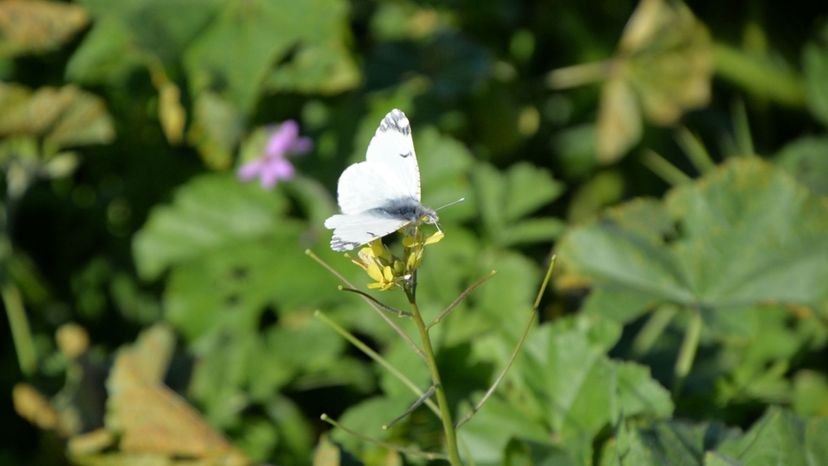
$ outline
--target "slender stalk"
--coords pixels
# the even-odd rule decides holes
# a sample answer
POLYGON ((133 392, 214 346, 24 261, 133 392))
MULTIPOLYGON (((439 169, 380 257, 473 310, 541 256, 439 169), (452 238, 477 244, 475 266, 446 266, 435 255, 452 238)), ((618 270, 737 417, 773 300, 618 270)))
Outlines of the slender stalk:
MULTIPOLYGON (((388 325, 404 340, 421 359, 425 360, 425 356, 423 352, 409 336, 395 323, 386 315, 380 307, 371 300, 366 298, 362 297, 388 325)), ((350 288, 356 288, 353 284, 337 271, 309 249, 304 252, 314 260, 344 283, 350 288)))
POLYGON ((369 437, 361 433, 348 428, 339 423, 331 418, 326 414, 321 414, 320 419, 325 422, 361 440, 378 446, 396 451, 407 455, 423 457, 430 460, 439 459, 446 459, 445 455, 439 453, 420 450, 418 449, 399 446, 391 443, 369 437))
POLYGON ((612 59, 602 61, 575 65, 556 69, 549 72, 546 77, 546 82, 549 87, 557 90, 570 88, 601 81, 607 78, 613 63, 612 59))
POLYGON ((399 317, 411 317, 410 313, 397 309, 391 306, 385 304, 379 301, 375 298, 367 293, 360 290, 354 288, 350 288, 339 286, 339 290, 354 293, 359 295, 368 300, 372 302, 379 307, 384 310, 399 317))
POLYGON ((496 274, 496 270, 492 270, 491 272, 468 287, 439 315, 431 322, 427 326, 428 329, 438 324, 448 316, 468 295, 496 274))
MULTIPOLYGON (((425 394, 417 387, 417 385, 384 358, 346 329, 342 327, 332 320, 319 310, 314 312, 314 316, 340 335, 373 360, 387 370, 409 388, 412 392, 421 397, 425 394)), ((438 416, 442 415, 433 401, 426 399, 425 404, 438 416)))
POLYGON ((423 394, 408 408, 401 414, 388 423, 383 425, 382 428, 384 430, 388 430, 413 412, 420 406, 425 402, 430 401, 430 397, 434 395, 435 389, 433 385, 423 394))
POLYGON ((481 399, 474 406, 471 411, 462 418, 456 425, 458 429, 472 418, 482 407, 494 392, 509 370, 520 351, 526 339, 534 321, 542 298, 550 280, 551 276, 557 257, 553 255, 551 259, 543 281, 539 289, 530 312, 530 316, 518 342, 505 366, 481 399))
POLYGON ((665 181, 672 186, 677 186, 692 181, 692 179, 669 161, 654 151, 648 150, 644 154, 642 161, 648 168, 665 181))
POLYGON ((411 286, 405 288, 406 295, 411 306, 411 312, 421 338, 426 360, 435 390, 439 409, 444 430, 449 463, 453 466, 463 466, 459 453, 457 445, 456 431, 452 419, 451 412, 442 382, 434 353, 429 336, 428 331, 416 302, 415 289, 416 291, 416 271, 411 286))
POLYGON ((686 127, 682 127, 677 130, 675 137, 677 142, 696 168, 701 173, 707 173, 715 169, 715 163, 707 150, 701 140, 686 127))
POLYGON ((19 366, 23 375, 32 375, 36 367, 36 353, 22 298, 19 289, 14 284, 7 281, 2 286, 2 298, 9 322, 19 366))
POLYGON ((692 366, 698 347, 703 323, 701 313, 696 309, 691 309, 692 315, 682 343, 677 361, 674 370, 675 382, 673 390, 675 396, 679 394, 682 388, 684 382, 692 366))
POLYGON ((732 110, 733 116, 734 134, 737 150, 737 155, 744 156, 752 156, 756 155, 746 109, 743 101, 737 100, 733 105, 732 110))
POLYGON ((632 355, 641 357, 648 352, 678 312, 678 308, 673 305, 667 305, 659 308, 652 313, 643 327, 636 335, 632 344, 632 355))

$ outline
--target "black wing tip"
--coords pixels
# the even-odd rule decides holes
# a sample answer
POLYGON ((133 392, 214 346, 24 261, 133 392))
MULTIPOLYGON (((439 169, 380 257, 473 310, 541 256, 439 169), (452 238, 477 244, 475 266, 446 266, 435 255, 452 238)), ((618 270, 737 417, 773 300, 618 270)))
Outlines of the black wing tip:
POLYGON ((332 249, 337 252, 347 252, 352 250, 361 245, 359 242, 346 241, 339 237, 335 236, 331 240, 330 245, 332 249))
POLYGON ((384 132, 390 130, 398 131, 404 135, 410 135, 411 127, 410 129, 410 124, 405 114, 401 110, 394 108, 384 117, 379 126, 378 131, 384 132))

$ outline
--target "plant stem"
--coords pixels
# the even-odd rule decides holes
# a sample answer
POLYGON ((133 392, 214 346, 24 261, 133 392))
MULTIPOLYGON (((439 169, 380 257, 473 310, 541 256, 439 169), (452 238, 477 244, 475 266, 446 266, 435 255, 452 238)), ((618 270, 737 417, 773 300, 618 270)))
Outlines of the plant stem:
POLYGON ((426 361, 430 372, 433 384, 435 388, 436 396, 441 415, 441 419, 444 430, 449 462, 452 466, 463 466, 459 454, 457 443, 456 432, 444 388, 442 384, 440 375, 426 325, 417 306, 415 293, 416 275, 415 275, 412 286, 405 289, 407 297, 411 306, 413 320, 414 320, 421 338, 426 361))
POLYGON ((674 395, 678 395, 681 391, 684 382, 692 366, 698 347, 703 323, 701 313, 696 309, 691 309, 692 314, 682 343, 677 361, 674 369, 675 381, 673 390, 674 395))
POLYGON ((36 365, 36 354, 22 298, 18 289, 13 283, 7 282, 2 285, 2 298, 9 322, 13 341, 17 355, 18 361, 21 371, 25 375, 30 375, 34 372, 36 365))
MULTIPOLYGON (((387 370, 410 389, 414 393, 418 396, 422 397, 425 393, 417 387, 417 385, 379 354, 346 329, 336 323, 318 309, 313 315, 352 344, 377 363, 387 370)), ((430 399, 426 399, 424 403, 439 417, 441 414, 438 408, 430 399)))

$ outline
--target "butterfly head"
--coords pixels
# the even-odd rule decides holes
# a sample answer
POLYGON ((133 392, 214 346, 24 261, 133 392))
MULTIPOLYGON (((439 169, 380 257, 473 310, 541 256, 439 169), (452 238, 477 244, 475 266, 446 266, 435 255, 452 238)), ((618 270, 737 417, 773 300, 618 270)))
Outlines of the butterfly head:
POLYGON ((419 222, 427 224, 438 224, 439 218, 435 210, 422 206, 421 211, 419 217, 419 222))

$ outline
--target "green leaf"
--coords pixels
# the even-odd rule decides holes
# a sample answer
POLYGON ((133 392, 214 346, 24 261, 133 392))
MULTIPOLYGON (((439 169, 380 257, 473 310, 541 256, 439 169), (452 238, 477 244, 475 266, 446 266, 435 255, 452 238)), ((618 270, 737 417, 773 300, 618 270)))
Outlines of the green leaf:
POLYGON ((657 223, 637 223, 636 203, 623 205, 597 221, 570 230, 560 243, 560 259, 571 274, 591 279, 596 288, 628 289, 656 300, 721 309, 771 301, 822 306, 828 295, 828 238, 824 233, 828 227, 828 206, 786 174, 757 159, 747 158, 731 161, 698 181, 670 191, 661 205, 652 204, 648 210, 658 218, 671 218, 677 223, 677 230, 667 232, 657 223))
POLYGON ((595 436, 603 429, 617 421, 620 416, 640 416, 652 418, 668 417, 672 413, 673 405, 668 392, 651 377, 648 369, 632 363, 620 363, 611 360, 604 354, 620 336, 620 327, 616 324, 582 317, 558 321, 554 325, 544 324, 527 341, 523 355, 516 365, 518 376, 527 386, 529 395, 535 397, 541 410, 539 414, 550 430, 559 434, 565 444, 581 458, 591 458, 591 446, 595 436))
POLYGON ((195 95, 210 89, 221 89, 220 93, 246 116, 252 110, 271 68, 295 45, 309 41, 326 41, 341 37, 347 21, 347 5, 339 0, 315 0, 304 2, 254 0, 242 2, 225 2, 217 15, 199 35, 185 53, 184 61, 195 95))
POLYGON ((718 424, 691 424, 680 421, 661 421, 649 426, 637 427, 628 422, 616 432, 616 438, 606 443, 601 454, 601 466, 659 466, 667 464, 679 466, 702 466, 705 452, 726 439, 735 436, 736 432, 729 430, 718 424))
POLYGON ((478 165, 475 169, 473 179, 475 197, 486 232, 495 244, 504 246, 517 243, 551 239, 559 234, 562 225, 553 218, 522 220, 526 216, 546 205, 560 195, 563 189, 562 185, 551 177, 548 172, 526 163, 517 163, 502 175, 493 167, 484 164, 478 165))
POLYGON ((828 464, 828 449, 824 448, 828 440, 828 422, 823 418, 816 418, 808 420, 797 417, 789 411, 771 407, 765 414, 743 437, 724 441, 715 451, 722 458, 746 466, 770 466, 774 465, 799 466, 811 466, 821 464, 828 464))
POLYGON ((179 66, 181 56, 191 42, 202 30, 224 0, 126 0, 113 4, 104 0, 81 0, 95 20, 92 31, 88 34, 71 58, 67 68, 67 75, 72 79, 85 83, 98 83, 119 84, 134 67, 159 64, 170 69, 179 66))
POLYGON ((158 207, 151 214, 146 224, 136 236, 132 245, 139 274, 146 279, 154 279, 169 267, 196 259, 212 252, 230 250, 241 241, 248 241, 263 237, 274 230, 279 223, 279 216, 286 210, 286 204, 281 196, 264 190, 254 184, 244 184, 229 175, 206 175, 194 179, 178 190, 171 205, 158 207))

